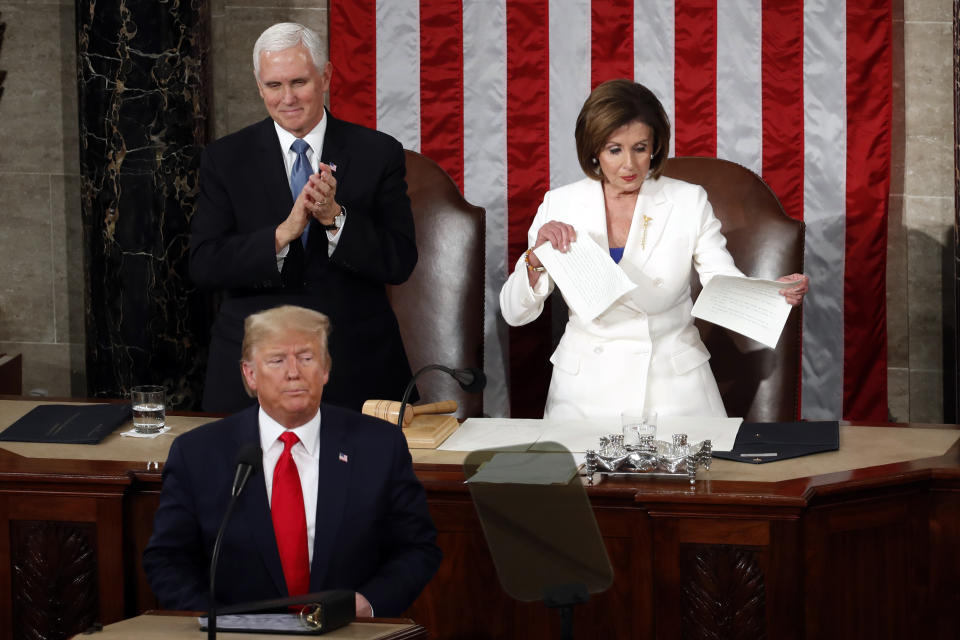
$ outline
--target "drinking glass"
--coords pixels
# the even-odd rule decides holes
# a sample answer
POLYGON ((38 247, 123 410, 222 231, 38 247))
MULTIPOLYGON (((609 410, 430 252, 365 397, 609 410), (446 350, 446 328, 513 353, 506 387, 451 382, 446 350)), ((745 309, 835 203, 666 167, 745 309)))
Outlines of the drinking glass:
POLYGON ((621 421, 623 437, 623 445, 628 446, 639 445, 642 437, 648 435, 656 437, 656 412, 639 410, 628 410, 621 413, 621 421))
POLYGON ((160 432, 165 427, 165 387, 156 385, 134 386, 131 390, 131 396, 134 428, 137 433, 152 434, 160 432))

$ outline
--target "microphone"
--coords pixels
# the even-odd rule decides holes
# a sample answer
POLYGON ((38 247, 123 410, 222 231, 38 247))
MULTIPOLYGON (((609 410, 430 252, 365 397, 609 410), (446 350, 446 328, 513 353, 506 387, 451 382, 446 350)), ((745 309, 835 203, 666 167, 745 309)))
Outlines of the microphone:
POLYGON ((402 428, 404 411, 416 382, 420 375, 431 370, 441 370, 455 379, 463 390, 469 393, 476 393, 482 391, 486 384, 486 377, 484 372, 478 368, 453 369, 437 364, 431 364, 423 367, 416 372, 406 387, 400 407, 397 424, 402 428))
POLYGON ((260 446, 255 443, 248 443, 240 449, 237 458, 237 465, 234 479, 231 491, 231 497, 235 498, 239 496, 248 480, 258 468, 262 467, 262 452, 260 446))
POLYGON ((231 489, 231 495, 218 531, 212 553, 210 570, 209 607, 207 628, 209 640, 216 639, 216 611, 215 586, 216 570, 223 537, 232 511, 239 496, 249 479, 262 465, 262 453, 259 443, 250 442, 241 447, 237 456, 235 476, 231 489))
POLYGON ((453 370, 450 374, 456 379, 463 390, 469 393, 476 393, 482 391, 485 387, 487 380, 485 374, 481 369, 475 368, 453 370))

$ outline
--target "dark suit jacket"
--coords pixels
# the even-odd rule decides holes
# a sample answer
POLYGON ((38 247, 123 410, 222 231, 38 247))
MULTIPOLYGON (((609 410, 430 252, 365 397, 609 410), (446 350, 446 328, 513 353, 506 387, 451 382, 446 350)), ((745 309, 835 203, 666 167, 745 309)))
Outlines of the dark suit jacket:
MULTIPOLYGON (((411 458, 401 431, 387 422, 326 404, 321 405, 319 485, 310 592, 339 588, 357 591, 366 596, 377 616, 398 616, 410 605, 437 570, 442 555, 435 543, 436 531, 428 512, 424 489, 413 473, 411 458)), ((259 444, 258 406, 230 417, 195 429, 175 439, 163 470, 163 484, 152 535, 142 558, 148 580, 163 609, 204 610, 208 608, 209 567, 215 538, 229 498, 239 449, 248 442, 259 444)), ((217 603, 225 605, 288 596, 275 539, 262 470, 251 477, 239 498, 224 535, 216 580, 217 603)))
POLYGON ((239 365, 244 319, 252 313, 283 304, 294 304, 315 309, 329 315, 333 328, 329 343, 333 364, 330 379, 324 390, 324 401, 359 410, 366 398, 400 399, 411 375, 395 316, 386 296, 385 284, 400 284, 409 277, 417 261, 413 218, 406 190, 404 155, 400 143, 385 134, 333 118, 329 113, 321 161, 336 165, 337 201, 347 208, 347 221, 334 254, 328 258, 326 233, 313 221, 306 250, 299 242, 292 242, 281 274, 276 267, 275 229, 288 215, 294 204, 273 122, 270 118, 215 141, 204 150, 201 160, 198 210, 191 222, 190 275, 199 286, 224 293, 212 330, 203 406, 206 411, 235 412, 253 402, 244 392, 239 365))

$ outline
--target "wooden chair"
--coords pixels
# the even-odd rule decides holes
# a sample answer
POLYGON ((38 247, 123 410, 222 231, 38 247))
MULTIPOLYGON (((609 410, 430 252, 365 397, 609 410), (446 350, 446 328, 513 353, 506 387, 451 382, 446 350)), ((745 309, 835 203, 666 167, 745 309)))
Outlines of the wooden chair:
MULTIPOLYGON (((759 176, 738 164, 714 158, 683 157, 668 159, 664 175, 704 186, 727 241, 727 246, 736 264, 746 275, 773 279, 803 270, 804 224, 787 216, 775 195, 759 176)), ((729 416, 743 416, 746 421, 790 421, 798 419, 801 333, 801 311, 795 308, 791 313, 775 350, 771 350, 734 332, 697 320, 696 324, 711 355, 710 363, 729 416)), ((691 279, 694 298, 701 288, 696 272, 692 270, 691 279)))
MULTIPOLYGON (((448 174, 432 160, 409 149, 406 153, 406 179, 414 217, 419 257, 414 273, 403 285, 387 286, 388 296, 398 320, 406 352, 414 373, 427 364, 438 364, 452 368, 483 367, 484 270, 485 209, 468 204, 448 174)), ((467 393, 449 376, 440 372, 427 372, 417 380, 421 401, 458 400, 460 407, 456 414, 459 418, 482 415, 483 404, 482 393, 467 393)))

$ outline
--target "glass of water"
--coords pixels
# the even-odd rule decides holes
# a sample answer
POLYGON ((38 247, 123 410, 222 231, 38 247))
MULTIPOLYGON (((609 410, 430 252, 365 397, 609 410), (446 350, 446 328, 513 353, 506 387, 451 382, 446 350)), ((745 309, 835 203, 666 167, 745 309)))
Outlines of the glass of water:
POLYGON ((154 434, 159 432, 165 427, 165 405, 166 395, 164 386, 150 385, 132 387, 131 394, 134 428, 137 433, 154 434))
POLYGON ((656 435, 656 412, 639 410, 629 410, 621 413, 621 421, 624 446, 630 446, 639 445, 643 436, 650 435, 655 439, 656 435))

